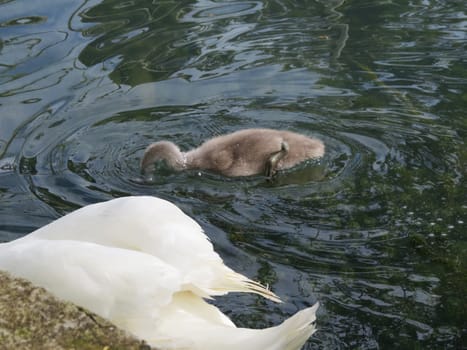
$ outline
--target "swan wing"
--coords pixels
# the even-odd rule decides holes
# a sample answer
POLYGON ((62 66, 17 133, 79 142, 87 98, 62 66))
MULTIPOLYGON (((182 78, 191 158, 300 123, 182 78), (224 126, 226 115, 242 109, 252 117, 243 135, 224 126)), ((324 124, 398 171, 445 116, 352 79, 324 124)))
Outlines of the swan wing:
POLYGON ((38 240, 16 241, 0 244, 0 269, 7 271, 16 276, 24 278, 44 288, 60 298, 74 303, 88 309, 126 329, 134 329, 136 324, 154 329, 154 323, 160 316, 160 310, 172 302, 173 295, 182 290, 182 277, 176 269, 157 258, 147 254, 119 248, 107 247, 92 243, 68 240, 38 240))
POLYGON ((181 211, 177 206, 165 200, 149 196, 134 196, 114 199, 109 201, 90 205, 77 210, 35 231, 22 239, 43 239, 76 240, 90 242, 147 253, 156 257, 179 270, 183 277, 183 282, 187 287, 191 286, 194 292, 206 297, 225 294, 231 291, 253 292, 279 302, 279 298, 266 288, 225 266, 221 258, 214 250, 213 246, 199 224, 181 211))

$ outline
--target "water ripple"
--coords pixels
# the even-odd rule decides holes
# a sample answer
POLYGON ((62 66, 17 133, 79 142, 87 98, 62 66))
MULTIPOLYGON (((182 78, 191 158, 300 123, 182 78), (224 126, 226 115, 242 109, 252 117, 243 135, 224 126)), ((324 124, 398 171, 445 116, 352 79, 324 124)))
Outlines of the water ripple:
POLYGON ((259 1, 245 1, 221 4, 216 2, 204 0, 196 3, 196 4, 191 11, 187 13, 181 18, 182 22, 197 22, 206 23, 206 21, 216 21, 222 19, 240 17, 259 13, 263 7, 263 3, 259 1))

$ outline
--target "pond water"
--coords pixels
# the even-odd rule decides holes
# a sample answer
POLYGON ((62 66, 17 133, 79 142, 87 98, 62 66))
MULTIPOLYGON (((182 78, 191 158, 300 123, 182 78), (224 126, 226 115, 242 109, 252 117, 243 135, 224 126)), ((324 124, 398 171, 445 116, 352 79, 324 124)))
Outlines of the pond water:
POLYGON ((0 1, 0 11, 0 242, 17 238, 83 205, 127 195, 154 195, 173 201, 202 225, 228 266, 270 285, 285 302, 279 306, 251 295, 231 295, 217 299, 215 303, 241 327, 266 327, 319 300, 318 330, 303 349, 467 349, 467 146, 467 11, 462 0, 322 0, 194 1, 182 0, 0 1), (231 179, 203 172, 160 172, 152 183, 141 182, 138 164, 145 147, 151 142, 167 138, 186 150, 211 137, 240 129, 258 126, 291 130, 323 139, 328 150, 321 162, 305 164, 270 181, 260 177, 231 179))

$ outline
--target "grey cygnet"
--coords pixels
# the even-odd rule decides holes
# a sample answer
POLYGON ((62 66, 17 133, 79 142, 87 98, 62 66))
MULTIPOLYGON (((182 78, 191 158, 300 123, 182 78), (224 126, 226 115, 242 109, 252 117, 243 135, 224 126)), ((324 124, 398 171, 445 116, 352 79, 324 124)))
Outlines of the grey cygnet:
POLYGON ((141 163, 141 169, 144 175, 154 171, 156 162, 165 161, 170 168, 179 171, 187 169, 195 169, 206 170, 233 177, 263 174, 269 177, 273 176, 277 171, 288 169, 306 160, 322 157, 326 148, 321 140, 289 131, 268 129, 245 129, 233 133, 212 138, 196 148, 187 152, 181 152, 178 146, 169 141, 159 141, 148 146, 144 153, 141 163))

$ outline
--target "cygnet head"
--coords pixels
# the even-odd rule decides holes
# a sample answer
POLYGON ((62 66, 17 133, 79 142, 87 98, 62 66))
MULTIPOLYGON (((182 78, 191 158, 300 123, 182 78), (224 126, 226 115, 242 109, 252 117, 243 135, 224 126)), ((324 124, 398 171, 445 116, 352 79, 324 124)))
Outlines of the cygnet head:
POLYGON ((185 168, 185 155, 180 150, 177 145, 169 141, 160 141, 150 144, 146 149, 144 153, 143 157, 141 161, 141 170, 143 174, 148 174, 154 171, 155 167, 155 163, 159 161, 165 161, 169 167, 175 170, 181 170, 185 168))

